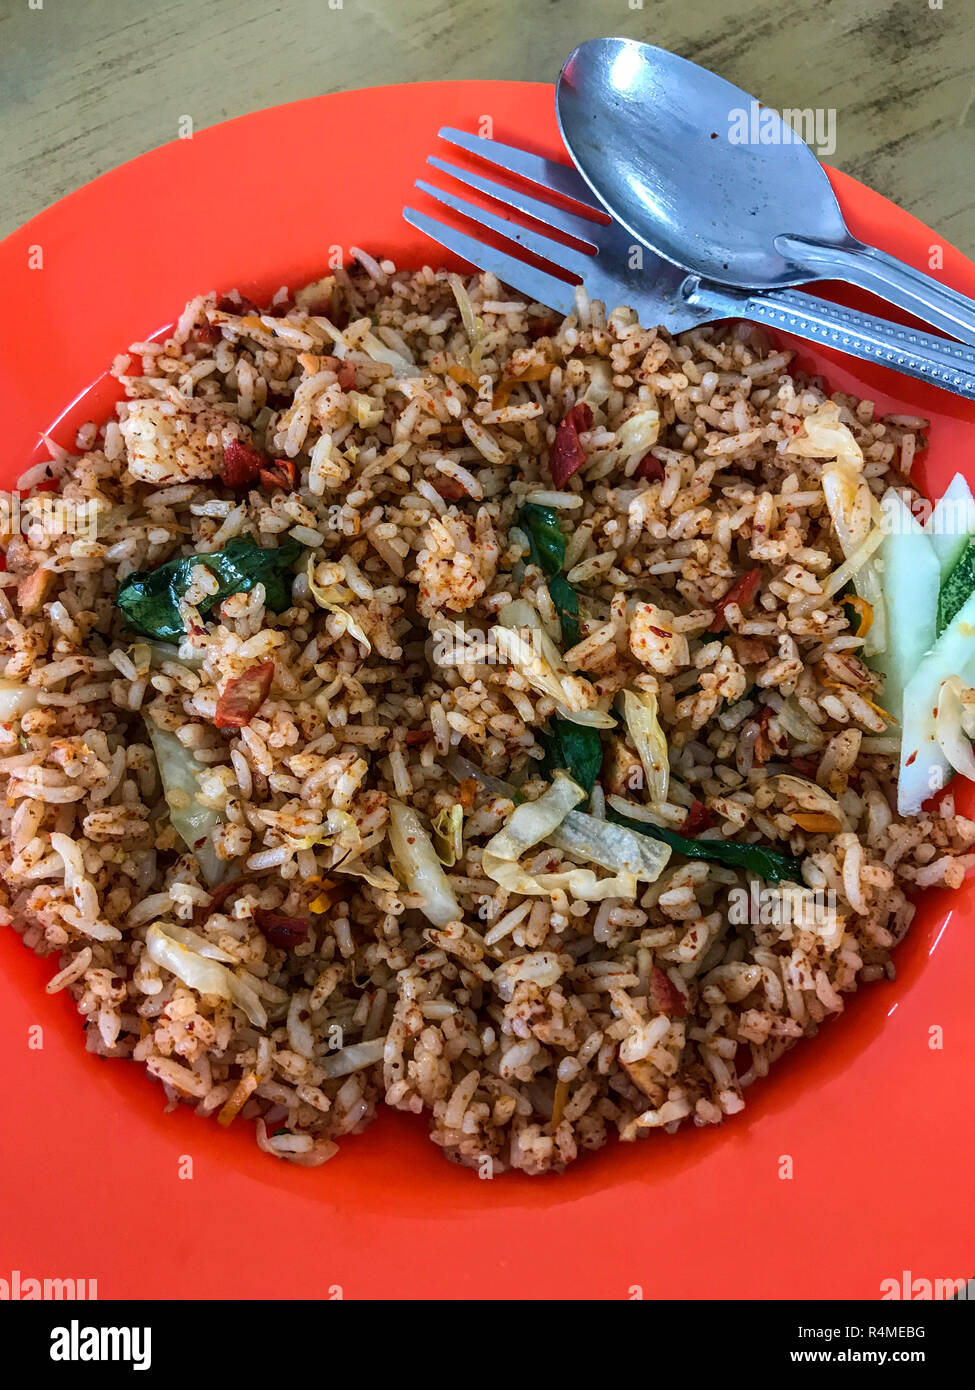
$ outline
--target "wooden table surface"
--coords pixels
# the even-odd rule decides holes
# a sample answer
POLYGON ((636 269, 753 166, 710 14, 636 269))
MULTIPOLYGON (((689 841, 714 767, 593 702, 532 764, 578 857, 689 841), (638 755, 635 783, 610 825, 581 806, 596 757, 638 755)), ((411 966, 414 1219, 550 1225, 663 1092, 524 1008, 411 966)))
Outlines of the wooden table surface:
POLYGON ((190 115, 197 129, 255 109, 324 92, 399 81, 473 77, 554 80, 562 60, 576 43, 599 34, 626 34, 659 43, 712 68, 776 108, 826 108, 836 112, 836 149, 829 160, 910 210, 970 255, 975 254, 975 7, 972 0, 597 0, 0 0, 0 99, 5 137, 0 144, 0 235, 4 235, 57 198, 117 164, 176 137, 181 116, 190 115))

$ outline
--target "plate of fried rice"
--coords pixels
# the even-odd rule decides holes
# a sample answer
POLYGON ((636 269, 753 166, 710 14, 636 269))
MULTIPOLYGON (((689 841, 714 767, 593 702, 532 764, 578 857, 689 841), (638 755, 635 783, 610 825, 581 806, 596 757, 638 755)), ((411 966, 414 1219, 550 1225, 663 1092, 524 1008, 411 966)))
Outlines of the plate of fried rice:
MULTIPOLYGON (((671 336, 579 291, 568 319, 432 248, 399 217, 441 124, 481 130, 558 158, 550 87, 450 82, 335 95, 260 113, 172 143, 76 192, 0 246, 8 298, 2 354, 7 391, 0 679, 0 949, 5 982, 7 1243, 11 1265, 87 1272, 104 1296, 193 1296, 220 1295, 597 1297, 879 1295, 885 1277, 965 1275, 964 1207, 972 1138, 966 1098, 970 1042, 973 672, 967 670, 975 578, 970 472, 975 407, 919 383, 734 321, 671 336)), ((847 177, 831 176, 856 233, 927 267, 935 234, 847 177)), ((972 293, 975 266, 939 243, 939 274, 972 293)))

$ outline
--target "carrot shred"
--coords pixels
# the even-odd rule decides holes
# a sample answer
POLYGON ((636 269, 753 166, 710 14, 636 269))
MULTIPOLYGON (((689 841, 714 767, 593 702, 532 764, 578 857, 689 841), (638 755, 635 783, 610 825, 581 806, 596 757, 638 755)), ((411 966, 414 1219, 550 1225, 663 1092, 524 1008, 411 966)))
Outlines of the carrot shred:
POLYGON ((320 882, 321 892, 309 903, 309 908, 312 913, 321 914, 327 911, 338 902, 346 900, 351 894, 354 886, 348 881, 340 882, 323 876, 320 882))
POLYGON ((862 695, 861 697, 864 701, 872 710, 889 723, 893 723, 897 722, 894 715, 884 709, 875 702, 862 695))
POLYGON ((258 1084, 257 1076, 252 1072, 241 1079, 220 1111, 217 1117, 219 1124, 225 1127, 230 1125, 256 1089, 258 1084))
POLYGON ((447 375, 458 384, 468 386, 475 390, 479 387, 478 379, 470 368, 454 364, 447 368, 447 375))
POLYGON ((465 778, 459 784, 458 790, 459 794, 457 799, 465 811, 473 808, 477 794, 478 784, 475 778, 465 778))
POLYGON ((553 1100, 553 1108, 551 1120, 551 1130, 555 1130, 561 1122, 569 1094, 569 1081, 557 1080, 553 1100))
POLYGON ((796 812, 789 816, 800 828, 808 833, 834 833, 842 828, 842 823, 834 814, 827 812, 796 812))
POLYGON ((843 600, 844 605, 853 608, 859 619, 859 624, 855 636, 863 638, 869 632, 874 620, 874 613, 872 605, 866 600, 858 596, 850 596, 843 600))
POLYGON ((546 381, 554 369, 555 363, 544 362, 531 364, 524 372, 516 376, 507 376, 503 377, 492 397, 492 410, 502 409, 507 405, 514 388, 522 382, 546 381))

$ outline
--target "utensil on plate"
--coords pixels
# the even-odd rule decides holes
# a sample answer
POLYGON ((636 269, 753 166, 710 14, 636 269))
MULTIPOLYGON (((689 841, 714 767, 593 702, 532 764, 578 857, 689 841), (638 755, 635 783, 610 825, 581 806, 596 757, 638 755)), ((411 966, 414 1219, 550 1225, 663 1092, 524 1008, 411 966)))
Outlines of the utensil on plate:
MULTIPOLYGON (((629 304, 645 323, 662 325, 673 333, 729 316, 750 319, 868 360, 876 361, 975 400, 975 350, 795 291, 756 294, 698 279, 634 242, 630 234, 617 223, 593 219, 605 216, 585 182, 574 169, 511 146, 444 126, 438 136, 504 170, 583 205, 591 217, 576 213, 430 155, 430 165, 514 210, 588 245, 583 251, 471 203, 421 179, 416 187, 456 211, 583 281, 589 294, 611 306, 629 304)), ((459 256, 563 314, 575 311, 574 285, 410 207, 403 208, 405 220, 459 256)))
POLYGON ((975 302, 849 233, 827 176, 812 150, 779 115, 716 74, 670 52, 629 39, 601 38, 579 45, 565 63, 557 86, 556 111, 565 145, 587 183, 610 213, 656 252, 689 271, 738 288, 769 290, 819 279, 841 279, 871 291, 968 344, 975 343, 975 302), (749 127, 747 141, 736 143, 744 116, 749 127))

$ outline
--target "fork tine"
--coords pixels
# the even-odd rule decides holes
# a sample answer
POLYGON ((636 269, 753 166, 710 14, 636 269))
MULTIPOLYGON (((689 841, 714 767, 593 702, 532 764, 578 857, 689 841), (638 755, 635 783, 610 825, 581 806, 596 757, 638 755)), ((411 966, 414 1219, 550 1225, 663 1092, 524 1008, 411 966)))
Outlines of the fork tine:
POLYGON ((529 153, 516 147, 482 137, 451 127, 443 127, 438 132, 439 137, 516 175, 534 182, 601 212, 603 208, 582 177, 574 168, 529 153))
POLYGON ((575 311, 575 298, 573 286, 506 253, 483 243, 406 205, 403 210, 403 217, 408 223, 480 270, 490 272, 529 298, 567 315, 575 311))
POLYGON ((592 258, 548 237, 524 227, 518 223, 498 216, 422 180, 416 180, 415 187, 461 214, 507 238, 537 256, 583 277, 591 267, 592 258))
POLYGON ((426 162, 459 181, 484 193, 513 208, 595 247, 599 244, 596 239, 603 226, 599 224, 533 197, 520 191, 492 181, 434 156, 430 156, 426 162))

